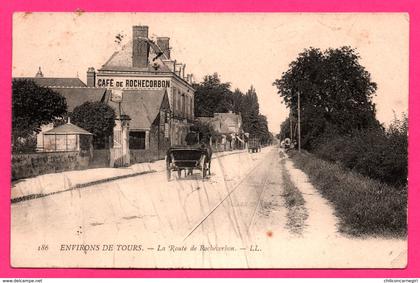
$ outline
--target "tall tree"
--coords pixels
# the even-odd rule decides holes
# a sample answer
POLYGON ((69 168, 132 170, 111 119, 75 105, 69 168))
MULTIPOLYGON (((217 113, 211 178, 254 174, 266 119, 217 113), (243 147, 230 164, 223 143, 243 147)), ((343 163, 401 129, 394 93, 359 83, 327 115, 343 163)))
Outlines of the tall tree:
POLYGON ((19 80, 21 79, 12 81, 12 130, 13 148, 20 142, 24 144, 27 139, 33 138, 35 133, 39 133, 41 130, 41 126, 52 122, 57 118, 65 116, 67 106, 65 98, 56 92, 49 88, 39 86, 30 80, 19 80))
POLYGON ((243 111, 242 106, 242 100, 244 95, 241 91, 240 89, 236 88, 232 94, 231 93, 232 107, 233 107, 232 111, 235 113, 240 113, 243 111))
POLYGON ((258 99, 255 88, 251 85, 250 89, 246 93, 242 98, 241 105, 241 110, 243 122, 244 131, 250 133, 251 136, 259 136, 259 128, 260 124, 259 119, 259 106, 258 99))
POLYGON ((372 82, 370 75, 359 62, 360 56, 352 47, 342 47, 338 49, 328 49, 323 52, 319 49, 313 48, 306 49, 289 65, 289 69, 283 73, 281 78, 272 83, 277 87, 279 94, 290 109, 292 116, 297 117, 297 106, 298 94, 300 95, 302 124, 302 146, 310 148, 316 143, 316 139, 328 128, 342 134, 348 133, 353 129, 362 129, 381 126, 375 117, 376 112, 375 105, 372 100, 377 87, 376 83, 372 82))
POLYGON ((203 81, 199 84, 195 84, 194 87, 196 89, 195 96, 195 103, 194 101, 195 109, 195 116, 213 116, 214 113, 222 113, 227 112, 233 108, 232 104, 232 100, 230 87, 230 83, 226 82, 222 83, 217 72, 212 75, 205 76, 203 81))
POLYGON ((110 145, 108 143, 109 137, 113 136, 113 131, 115 124, 115 111, 108 105, 104 103, 100 102, 86 102, 74 108, 73 112, 71 114, 71 119, 72 123, 90 132, 94 135, 93 143, 95 148, 104 148, 110 145))

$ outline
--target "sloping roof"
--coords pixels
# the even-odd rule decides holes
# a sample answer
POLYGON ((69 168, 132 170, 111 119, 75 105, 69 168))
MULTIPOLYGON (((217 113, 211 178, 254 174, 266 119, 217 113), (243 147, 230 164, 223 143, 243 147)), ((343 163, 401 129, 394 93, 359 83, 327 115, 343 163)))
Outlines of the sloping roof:
MULTIPOLYGON (((101 68, 102 71, 106 70, 119 71, 139 71, 150 72, 155 70, 149 63, 149 66, 144 68, 133 67, 133 40, 128 41, 120 50, 115 52, 101 68)), ((160 48, 152 41, 148 39, 149 46, 151 47, 149 53, 149 62, 153 62, 154 58, 158 52, 161 52, 160 48)), ((163 63, 162 59, 168 59, 164 53, 159 58, 154 61, 155 62, 160 65, 159 72, 171 72, 171 70, 163 63)))
POLYGON ((62 125, 54 128, 48 131, 44 132, 44 135, 68 135, 72 134, 85 135, 91 135, 93 134, 73 124, 69 123, 62 125))
POLYGON ((58 88, 50 87, 55 91, 62 95, 62 96, 66 98, 67 106, 67 111, 72 112, 76 106, 78 106, 86 102, 92 102, 103 101, 104 95, 107 91, 106 88, 93 88, 83 87, 75 88, 71 87, 67 88, 58 88))
POLYGON ((223 133, 229 133, 232 131, 231 127, 235 127, 236 131, 240 131, 241 125, 241 116, 240 114, 230 113, 215 113, 215 118, 219 119, 221 123, 220 124, 221 126, 220 131, 223 133))
POLYGON ((217 117, 223 121, 223 122, 228 123, 235 124, 239 124, 241 121, 241 116, 240 114, 232 113, 215 113, 214 116, 217 117))
MULTIPOLYGON (((165 96, 167 95, 166 90, 123 90, 123 98, 121 104, 122 114, 128 115, 131 119, 130 124, 130 129, 150 129, 153 123, 159 114, 165 96)), ((105 101, 109 105, 118 113, 119 109, 117 103, 110 100, 110 94, 107 94, 105 101)))
POLYGON ((30 80, 34 82, 38 85, 42 87, 86 87, 86 84, 78 78, 65 78, 43 77, 16 77, 13 79, 21 80, 25 79, 26 80, 30 80))
POLYGON ((223 134, 228 134, 233 132, 232 127, 236 129, 233 131, 238 133, 242 131, 242 121, 241 114, 231 113, 214 113, 214 117, 196 117, 198 120, 204 123, 208 123, 212 125, 213 129, 217 132, 223 134))

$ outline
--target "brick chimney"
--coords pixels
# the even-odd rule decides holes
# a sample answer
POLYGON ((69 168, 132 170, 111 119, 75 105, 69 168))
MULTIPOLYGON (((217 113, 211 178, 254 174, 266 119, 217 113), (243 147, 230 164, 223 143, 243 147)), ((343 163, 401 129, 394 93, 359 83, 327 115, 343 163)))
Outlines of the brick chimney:
POLYGON ((144 68, 148 66, 149 49, 149 45, 147 41, 148 37, 148 26, 133 26, 133 51, 132 55, 133 61, 133 67, 135 67, 144 68))
POLYGON ((96 76, 95 69, 93 67, 89 67, 87 71, 87 86, 90 87, 95 87, 96 81, 96 76))
POLYGON ((162 50, 167 58, 168 59, 170 59, 170 49, 169 42, 170 38, 168 37, 157 37, 157 43, 158 47, 162 50))

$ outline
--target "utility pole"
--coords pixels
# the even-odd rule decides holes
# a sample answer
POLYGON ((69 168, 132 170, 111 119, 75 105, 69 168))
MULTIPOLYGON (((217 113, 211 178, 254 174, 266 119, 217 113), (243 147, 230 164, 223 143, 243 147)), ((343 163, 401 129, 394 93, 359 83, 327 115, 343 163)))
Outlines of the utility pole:
POLYGON ((300 93, 298 90, 298 151, 301 152, 301 130, 300 113, 300 93))
POLYGON ((292 120, 291 109, 289 113, 290 130, 290 140, 292 143, 293 139, 293 129, 292 120))

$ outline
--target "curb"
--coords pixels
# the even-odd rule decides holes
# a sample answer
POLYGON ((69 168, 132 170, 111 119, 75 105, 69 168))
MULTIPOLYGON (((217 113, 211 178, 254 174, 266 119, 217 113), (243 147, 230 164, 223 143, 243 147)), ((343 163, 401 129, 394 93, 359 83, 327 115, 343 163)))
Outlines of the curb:
POLYGON ((77 184, 67 189, 59 191, 49 193, 45 194, 32 194, 25 196, 20 197, 11 199, 12 204, 20 202, 39 198, 46 197, 52 195, 69 191, 76 189, 84 188, 95 185, 113 181, 116 180, 133 177, 150 173, 154 173, 158 171, 154 170, 148 170, 150 171, 145 171, 141 172, 118 176, 97 180, 85 183, 77 184))
MULTIPOLYGON (((146 171, 118 176, 111 177, 103 179, 93 181, 85 183, 77 184, 67 189, 49 193, 43 194, 32 194, 24 196, 11 199, 11 204, 17 203, 34 199, 45 197, 56 194, 87 187, 112 181, 127 178, 138 176, 150 173, 163 172, 166 170, 150 170, 146 171)), ((214 157, 220 158, 231 155, 238 154, 245 152, 247 152, 243 150, 237 150, 232 151, 216 152, 221 154, 214 157)))

